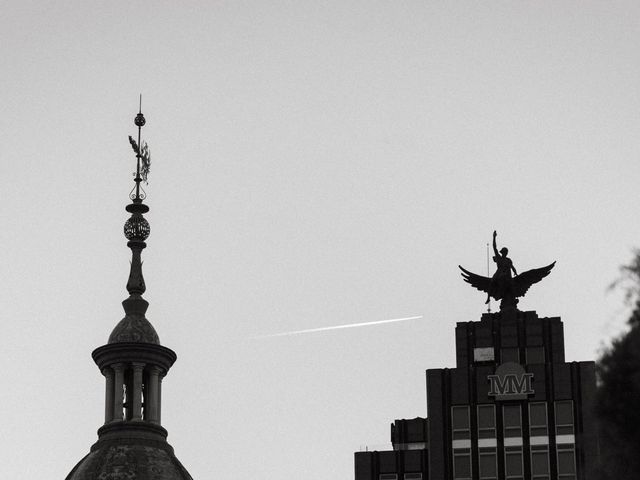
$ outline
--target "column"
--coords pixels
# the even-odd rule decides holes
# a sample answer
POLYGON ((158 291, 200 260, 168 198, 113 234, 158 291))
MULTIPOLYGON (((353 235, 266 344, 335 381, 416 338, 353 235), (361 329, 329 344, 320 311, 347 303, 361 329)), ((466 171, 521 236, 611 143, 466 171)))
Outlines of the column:
POLYGON ((131 419, 134 421, 138 421, 142 420, 142 381, 144 365, 143 363, 137 363, 135 362, 132 364, 133 368, 133 387, 131 403, 132 411, 131 419))
POLYGON ((121 421, 123 418, 123 396, 124 370, 124 366, 121 362, 116 364, 112 365, 115 374, 114 403, 113 415, 112 420, 114 421, 121 421))
POLYGON ((105 367, 102 372, 105 377, 106 381, 105 400, 105 424, 110 422, 113 420, 114 408, 114 373, 112 369, 108 367, 105 367))
POLYGON ((158 379, 158 391, 157 412, 157 422, 160 426, 161 422, 161 418, 162 396, 162 382, 164 375, 161 374, 158 379))
POLYGON ((149 383, 147 387, 147 393, 145 413, 145 419, 152 423, 159 424, 158 412, 159 400, 159 379, 160 369, 154 365, 150 370, 149 377, 149 383))

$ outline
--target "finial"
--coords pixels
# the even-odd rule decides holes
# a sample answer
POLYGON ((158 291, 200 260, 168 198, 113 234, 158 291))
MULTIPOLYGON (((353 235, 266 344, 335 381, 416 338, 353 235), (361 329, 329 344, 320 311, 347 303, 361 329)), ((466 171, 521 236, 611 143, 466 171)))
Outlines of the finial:
POLYGON ((134 119, 134 123, 138 128, 138 142, 129 135, 129 141, 136 155, 136 171, 134 180, 135 185, 129 196, 134 203, 127 205, 126 210, 131 213, 131 217, 124 224, 124 234, 128 241, 127 245, 132 251, 131 269, 127 285, 127 289, 131 296, 125 303, 125 310, 128 314, 138 310, 134 308, 135 300, 145 302, 140 296, 145 292, 146 288, 142 272, 141 252, 146 246, 145 241, 150 233, 150 225, 143 215, 149 211, 149 207, 141 202, 147 197, 140 184, 143 180, 147 183, 150 161, 150 155, 147 143, 141 144, 141 128, 147 123, 141 110, 141 94, 139 112, 134 119), (131 307, 131 312, 127 309, 131 307))
POLYGON ((141 111, 141 104, 142 96, 140 93, 139 108, 139 112, 135 118, 134 123, 139 127, 140 127, 144 126, 146 122, 144 116, 141 111))
POLYGON ((135 185, 130 194, 130 197, 135 203, 139 203, 146 198, 146 194, 139 184, 143 181, 148 185, 148 175, 150 171, 150 151, 146 142, 141 143, 141 128, 147 123, 141 109, 141 101, 142 95, 140 94, 139 112, 134 119, 134 123, 138 128, 138 141, 136 142, 133 137, 129 136, 129 141, 136 155, 136 171, 134 175, 134 179, 135 185))

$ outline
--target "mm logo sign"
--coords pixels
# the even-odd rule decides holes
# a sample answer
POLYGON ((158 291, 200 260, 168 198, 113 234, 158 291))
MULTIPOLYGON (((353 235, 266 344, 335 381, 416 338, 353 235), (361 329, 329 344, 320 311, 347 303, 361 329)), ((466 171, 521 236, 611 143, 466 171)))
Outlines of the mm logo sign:
POLYGON ((518 364, 509 362, 501 365, 497 368, 494 375, 488 375, 487 378, 490 384, 489 396, 493 396, 497 400, 522 400, 527 398, 527 396, 535 393, 532 387, 533 381, 533 373, 526 373, 523 367, 518 364))

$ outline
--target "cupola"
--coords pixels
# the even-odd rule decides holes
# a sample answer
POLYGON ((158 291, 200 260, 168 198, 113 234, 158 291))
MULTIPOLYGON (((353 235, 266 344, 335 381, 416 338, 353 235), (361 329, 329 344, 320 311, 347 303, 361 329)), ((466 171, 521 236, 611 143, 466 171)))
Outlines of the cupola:
POLYGON ((141 144, 141 131, 146 121, 141 109, 133 121, 138 128, 138 140, 128 137, 136 156, 135 184, 130 194, 131 203, 125 207, 130 216, 124 226, 124 233, 132 253, 130 272, 126 287, 130 296, 122 302, 126 314, 112 331, 106 344, 93 350, 92 357, 105 379, 105 408, 104 423, 98 430, 98 439, 89 452, 73 469, 65 480, 194 480, 175 456, 173 449, 167 441, 167 431, 162 425, 162 389, 163 381, 177 357, 171 349, 161 345, 158 334, 146 316, 148 303, 143 297, 146 287, 142 272, 141 254, 150 233, 150 225, 143 215, 150 210, 144 202, 146 195, 140 183, 147 183, 150 164, 150 153, 146 142, 141 144))

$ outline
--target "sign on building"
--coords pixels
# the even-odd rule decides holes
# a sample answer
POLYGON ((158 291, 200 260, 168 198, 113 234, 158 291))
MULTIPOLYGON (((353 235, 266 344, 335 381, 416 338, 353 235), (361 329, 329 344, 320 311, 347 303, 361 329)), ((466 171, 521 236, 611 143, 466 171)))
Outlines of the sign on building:
POLYGON ((494 375, 488 375, 487 378, 490 384, 489 396, 493 396, 497 400, 522 400, 535 393, 533 389, 533 373, 527 373, 521 364, 509 362, 499 365, 494 375))

